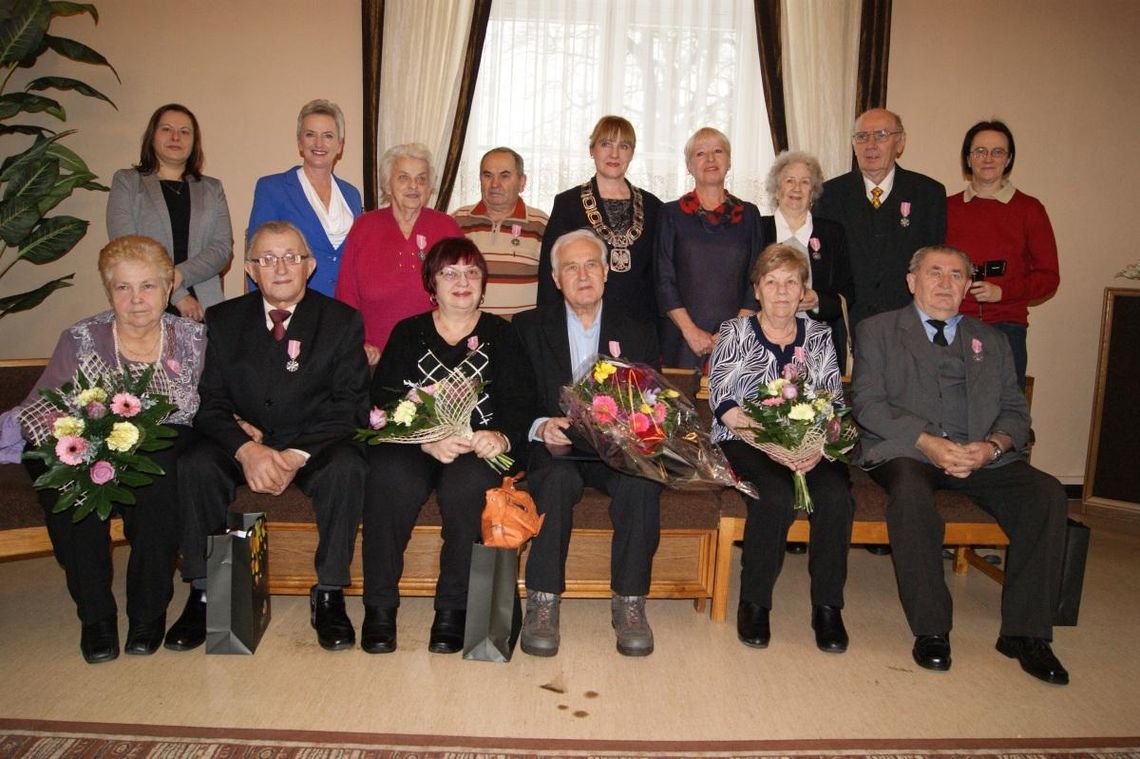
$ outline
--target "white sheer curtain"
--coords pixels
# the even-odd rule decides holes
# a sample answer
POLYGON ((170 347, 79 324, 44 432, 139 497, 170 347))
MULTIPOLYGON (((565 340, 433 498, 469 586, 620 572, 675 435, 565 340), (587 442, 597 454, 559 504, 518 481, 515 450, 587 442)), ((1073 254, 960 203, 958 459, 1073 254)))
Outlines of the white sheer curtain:
POLYGON ((731 141, 733 167, 727 179, 730 191, 744 199, 761 203, 763 179, 773 155, 761 80, 752 0, 494 0, 461 164, 451 204, 453 208, 479 200, 478 163, 485 150, 505 144, 524 156, 528 181, 524 197, 530 205, 549 210, 555 194, 587 179, 595 172, 588 150, 588 136, 598 118, 611 112, 629 118, 637 133, 637 146, 628 179, 665 200, 673 200, 693 187, 682 160, 684 143, 695 130, 708 124, 725 132, 731 141))
POLYGON ((850 132, 854 117, 861 6, 860 0, 785 0, 782 7, 783 28, 783 76, 789 144, 791 148, 810 152, 820 160, 826 179, 850 171, 851 161, 850 132))
POLYGON ((436 176, 442 171, 454 121, 473 9, 473 0, 385 0, 383 59, 381 69, 378 155, 395 145, 411 142, 422 142, 431 150, 436 176))

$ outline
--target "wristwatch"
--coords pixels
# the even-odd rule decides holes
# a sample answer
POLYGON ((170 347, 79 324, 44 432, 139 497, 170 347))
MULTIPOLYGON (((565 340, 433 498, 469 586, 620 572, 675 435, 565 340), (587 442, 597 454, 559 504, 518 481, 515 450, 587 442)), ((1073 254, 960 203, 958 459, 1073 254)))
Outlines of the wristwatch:
POLYGON ((1000 444, 992 439, 987 440, 991 446, 993 446, 994 451, 993 455, 991 459, 991 463, 998 460, 1004 453, 1004 450, 1000 444))

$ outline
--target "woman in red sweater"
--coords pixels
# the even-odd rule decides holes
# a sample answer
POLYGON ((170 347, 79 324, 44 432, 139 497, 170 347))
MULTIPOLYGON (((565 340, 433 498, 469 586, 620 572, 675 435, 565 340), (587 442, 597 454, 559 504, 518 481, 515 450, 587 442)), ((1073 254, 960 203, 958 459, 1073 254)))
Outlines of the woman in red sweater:
POLYGON ((1015 145, 1012 133, 1002 121, 980 121, 966 132, 961 151, 962 168, 969 181, 967 189, 947 199, 947 244, 967 252, 976 267, 975 280, 961 305, 961 311, 996 327, 1008 337, 1013 354, 1019 383, 1024 388, 1027 359, 1026 338, 1028 323, 1028 306, 1046 300, 1055 293, 1059 284, 1058 254, 1053 230, 1043 205, 1038 200, 1015 189, 1008 177, 1014 165, 1015 145))

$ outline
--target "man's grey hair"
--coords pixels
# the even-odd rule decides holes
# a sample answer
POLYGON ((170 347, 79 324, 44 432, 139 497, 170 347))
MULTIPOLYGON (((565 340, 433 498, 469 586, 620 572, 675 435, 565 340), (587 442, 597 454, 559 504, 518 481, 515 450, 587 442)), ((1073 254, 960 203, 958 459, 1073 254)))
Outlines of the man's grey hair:
POLYGON ((482 170, 482 165, 486 158, 494 154, 503 153, 510 155, 514 160, 516 167, 516 173, 520 176, 525 176, 524 158, 518 152, 506 146, 500 146, 489 150, 483 155, 480 161, 480 170, 482 170))
POLYGON ((304 235, 299 228, 287 221, 281 220, 273 220, 262 223, 251 235, 246 247, 245 260, 250 261, 257 242, 263 234, 281 234, 289 232, 295 233, 299 239, 302 252, 306 255, 311 255, 311 251, 304 235))
POLYGON ((803 164, 808 168, 812 185, 810 202, 814 203, 822 195, 824 180, 822 168, 817 158, 811 154, 804 151, 789 151, 782 151, 775 159, 770 168, 765 181, 765 190, 772 208, 776 209, 776 203, 779 175, 788 167, 797 163, 803 164))
POLYGON ((559 255, 562 249, 567 245, 578 240, 584 240, 593 244, 599 250, 604 267, 609 267, 609 249, 605 242, 598 237, 591 229, 584 227, 564 234, 557 239, 551 248, 551 261, 553 274, 557 277, 559 265, 559 255))
POLYGON ((315 99, 302 106, 297 119, 297 138, 300 139, 303 128, 303 121, 307 116, 316 114, 330 116, 336 123, 338 140, 343 140, 345 131, 345 120, 341 108, 333 102, 323 99, 315 99))
POLYGON ((901 117, 896 113, 885 108, 871 108, 858 115, 853 123, 852 133, 858 131, 858 121, 869 112, 877 110, 883 111, 890 115, 895 120, 897 130, 905 133, 905 129, 901 117))
POLYGON ((944 253, 956 255, 963 261, 966 266, 967 273, 972 276, 974 269, 974 265, 967 253, 957 248, 947 245, 933 245, 920 248, 912 255, 908 268, 908 273, 916 273, 927 255, 934 253, 944 253))
MULTIPOLYGON (((427 195, 431 195, 435 188, 435 172, 432 162, 432 155, 427 146, 420 143, 407 143, 390 147, 383 155, 380 162, 379 172, 381 195, 381 203, 386 204, 391 202, 392 197, 391 188, 392 172, 394 164, 397 158, 405 157, 420 160, 426 163, 428 175, 428 186, 427 195)), ((425 198, 425 208, 427 203, 425 198)))

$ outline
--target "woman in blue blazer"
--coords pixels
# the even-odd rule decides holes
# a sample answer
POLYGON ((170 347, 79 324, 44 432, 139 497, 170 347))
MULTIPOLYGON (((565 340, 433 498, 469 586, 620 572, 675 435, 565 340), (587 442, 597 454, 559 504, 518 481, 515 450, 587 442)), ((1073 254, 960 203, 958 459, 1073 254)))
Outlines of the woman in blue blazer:
POLYGON ((152 114, 142 140, 139 163, 135 166, 115 172, 106 212, 106 223, 109 239, 115 239, 127 235, 146 235, 162 244, 176 264, 170 312, 202 322, 205 309, 223 300, 221 275, 232 258, 233 235, 226 197, 220 181, 202 174, 204 160, 202 137, 196 116, 184 106, 172 103, 162 106, 152 114))
POLYGON ((304 162, 279 174, 268 175, 258 180, 247 230, 247 236, 268 220, 286 220, 301 230, 318 264, 308 287, 333 297, 345 239, 353 221, 362 211, 361 195, 354 186, 334 176, 333 169, 342 152, 344 143, 344 116, 338 105, 318 98, 302 107, 297 120, 297 146, 304 162))

